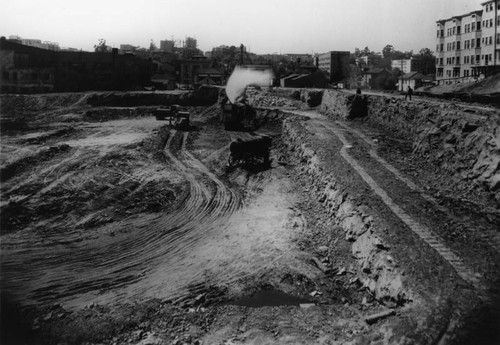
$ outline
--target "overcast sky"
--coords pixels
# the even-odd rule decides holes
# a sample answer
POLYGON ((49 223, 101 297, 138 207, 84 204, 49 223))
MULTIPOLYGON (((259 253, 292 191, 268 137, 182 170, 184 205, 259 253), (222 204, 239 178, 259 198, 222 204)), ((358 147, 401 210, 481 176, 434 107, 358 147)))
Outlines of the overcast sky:
POLYGON ((159 47, 160 40, 170 39, 183 40, 186 36, 195 37, 201 50, 206 51, 220 45, 245 45, 250 51, 258 54, 271 53, 321 53, 332 50, 343 50, 354 51, 355 47, 363 48, 367 46, 374 51, 381 51, 385 45, 391 44, 398 50, 405 51, 412 50, 416 52, 425 47, 435 50, 436 21, 480 9, 483 1, 471 0, 141 0, 87 0, 83 1, 61 0, 0 0, 2 16, 0 23, 0 35, 7 37, 11 35, 57 42, 63 47, 71 47, 91 51, 100 38, 106 39, 107 44, 119 48, 119 44, 130 44, 148 48, 152 38, 159 47))

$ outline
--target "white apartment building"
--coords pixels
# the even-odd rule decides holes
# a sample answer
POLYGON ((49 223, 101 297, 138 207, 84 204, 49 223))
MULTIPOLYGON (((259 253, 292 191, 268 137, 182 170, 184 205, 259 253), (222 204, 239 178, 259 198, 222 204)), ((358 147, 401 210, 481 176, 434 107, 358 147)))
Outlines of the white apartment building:
POLYGON ((496 0, 490 0, 481 4, 482 9, 447 19, 437 21, 436 58, 436 80, 440 83, 451 83, 474 80, 483 77, 487 74, 500 68, 500 35, 498 31, 500 24, 500 2, 496 0))

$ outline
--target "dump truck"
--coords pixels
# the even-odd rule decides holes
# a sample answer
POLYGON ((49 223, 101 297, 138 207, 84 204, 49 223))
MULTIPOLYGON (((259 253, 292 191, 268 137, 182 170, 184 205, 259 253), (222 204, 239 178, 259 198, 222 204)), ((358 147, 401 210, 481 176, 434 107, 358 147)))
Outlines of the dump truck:
POLYGON ((244 139, 238 138, 230 144, 230 154, 228 158, 228 163, 229 167, 244 166, 256 166, 269 167, 270 163, 270 149, 272 142, 272 138, 265 135, 254 135, 253 137, 244 139))

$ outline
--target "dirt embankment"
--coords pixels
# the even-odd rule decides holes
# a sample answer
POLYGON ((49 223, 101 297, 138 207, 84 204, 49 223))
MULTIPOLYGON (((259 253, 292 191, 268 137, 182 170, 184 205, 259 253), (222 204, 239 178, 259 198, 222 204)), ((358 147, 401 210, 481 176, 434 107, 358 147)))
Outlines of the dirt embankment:
POLYGON ((133 112, 133 115, 142 115, 150 106, 167 106, 173 104, 196 106, 203 106, 210 105, 216 102, 218 97, 219 87, 204 86, 198 90, 187 92, 178 91, 173 92, 95 92, 37 95, 16 95, 10 94, 4 95, 0 95, 2 119, 22 119, 32 121, 37 117, 44 116, 44 120, 50 120, 47 115, 67 114, 72 111, 79 113, 86 110, 105 107, 118 109, 122 112, 133 112))
MULTIPOLYGON (((319 200, 335 224, 330 235, 335 248, 339 241, 350 242, 351 254, 357 264, 352 268, 354 275, 352 281, 362 289, 366 289, 374 298, 387 307, 396 308, 399 318, 392 320, 385 325, 385 330, 392 329, 392 342, 407 341, 418 343, 434 343, 441 338, 453 313, 454 304, 472 297, 467 291, 463 294, 457 292, 458 297, 452 303, 448 299, 456 280, 452 271, 434 251, 424 245, 418 243, 411 233, 397 233, 392 230, 397 224, 392 215, 380 207, 380 202, 365 192, 362 181, 358 180, 355 175, 336 150, 326 146, 326 140, 313 136, 310 130, 306 130, 307 122, 292 120, 285 120, 283 128, 288 144, 288 149, 301 179, 305 181, 311 196, 319 200)), ((386 335, 382 329, 372 329, 372 336, 382 338, 386 335)))
MULTIPOLYGON (((467 199, 471 197, 470 192, 474 193, 474 201, 484 204, 493 201, 498 210, 500 205, 500 119, 498 110, 490 108, 472 107, 421 99, 408 102, 400 98, 379 96, 368 96, 368 105, 365 119, 371 124, 392 131, 399 137, 413 140, 413 155, 434 165, 440 178, 428 181, 431 187, 444 184, 451 189, 458 187, 463 193, 463 197, 467 199)), ((324 94, 320 111, 333 119, 345 119, 353 117, 352 96, 339 92, 329 91, 324 94)))
POLYGON ((496 73, 496 74, 481 80, 469 82, 448 84, 443 84, 435 86, 424 86, 415 90, 416 94, 424 95, 432 97, 438 97, 448 99, 459 99, 468 102, 479 102, 500 105, 500 73, 496 73))

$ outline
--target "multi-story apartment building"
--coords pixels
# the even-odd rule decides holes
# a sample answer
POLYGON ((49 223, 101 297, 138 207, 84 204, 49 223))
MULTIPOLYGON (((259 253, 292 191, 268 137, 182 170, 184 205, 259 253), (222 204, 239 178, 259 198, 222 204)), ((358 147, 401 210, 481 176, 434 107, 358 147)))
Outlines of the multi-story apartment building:
POLYGON ((350 52, 346 51, 330 51, 330 52, 318 55, 317 66, 318 68, 328 73, 329 75, 330 82, 339 82, 349 77, 349 66, 350 52))
POLYGON ((483 9, 437 21, 436 60, 436 80, 440 83, 451 83, 474 80, 485 76, 500 70, 500 35, 498 31, 500 24, 500 2, 496 0, 490 0, 481 4, 483 9))

